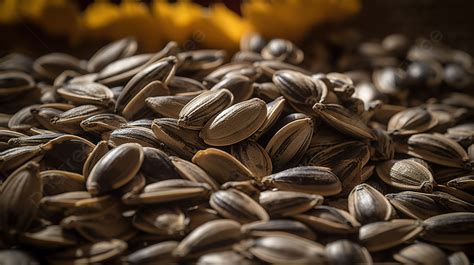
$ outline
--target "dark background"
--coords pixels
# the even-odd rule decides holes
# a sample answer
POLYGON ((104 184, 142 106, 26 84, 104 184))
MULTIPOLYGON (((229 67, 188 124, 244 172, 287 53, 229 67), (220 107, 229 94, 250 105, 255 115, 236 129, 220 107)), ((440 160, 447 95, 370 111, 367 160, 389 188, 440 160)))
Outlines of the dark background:
MULTIPOLYGON (((403 33, 412 38, 421 37, 429 39, 433 37, 454 48, 462 49, 474 55, 474 0, 468 0, 362 0, 362 9, 359 14, 338 26, 356 28, 366 37, 379 39, 390 33, 403 33)), ((98 43, 90 43, 82 45, 80 51, 69 47, 67 38, 47 36, 33 25, 26 23, 21 23, 11 26, 0 25, 0 56, 13 51, 22 52, 32 56, 38 56, 49 52, 60 51, 71 53, 83 58, 87 57, 102 44, 98 43)), ((195 0, 205 6, 215 2, 223 2, 236 13, 240 13, 239 6, 242 1, 227 1, 195 0)), ((80 7, 84 10, 93 0, 78 0, 80 7)), ((149 3, 152 1, 143 1, 149 3)))

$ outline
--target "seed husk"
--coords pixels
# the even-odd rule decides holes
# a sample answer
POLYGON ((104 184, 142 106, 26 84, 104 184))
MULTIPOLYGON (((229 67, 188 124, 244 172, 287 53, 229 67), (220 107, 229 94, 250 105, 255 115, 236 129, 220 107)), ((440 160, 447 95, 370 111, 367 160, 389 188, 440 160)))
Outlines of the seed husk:
POLYGON ((356 264, 373 264, 371 256, 367 249, 351 241, 342 239, 328 244, 326 245, 325 249, 328 260, 331 264, 343 265, 356 264))
POLYGON ((43 151, 40 146, 24 146, 20 147, 16 147, 4 150, 0 152, 0 171, 5 173, 10 172, 16 169, 27 162, 31 160, 33 161, 37 161, 41 159, 43 154, 43 151))
POLYGON ((337 177, 331 172, 329 168, 313 166, 302 166, 285 170, 278 173, 267 176, 262 179, 263 183, 282 190, 290 191, 303 192, 322 195, 324 196, 329 195, 336 195, 342 190, 341 183, 337 177))
POLYGON ((393 257, 395 260, 404 264, 425 264, 448 265, 449 263, 448 258, 444 252, 436 246, 424 243, 416 243, 404 248, 394 255, 393 257))
POLYGON ((323 203, 323 197, 319 195, 303 193, 304 192, 280 191, 265 191, 260 193, 259 201, 262 206, 268 213, 272 218, 277 217, 287 216, 291 216, 297 214, 306 212, 314 207, 323 203))
POLYGON ((360 224, 352 215, 345 211, 333 207, 327 206, 317 206, 312 209, 302 214, 298 214, 293 216, 293 218, 302 222, 307 225, 315 231, 323 233, 336 234, 352 234, 358 231, 360 224))
POLYGON ((410 191, 405 191, 401 192, 384 195, 397 210, 411 218, 423 220, 446 212, 445 207, 436 200, 436 198, 425 193, 410 191))
POLYGON ((262 177, 268 175, 272 173, 272 162, 270 157, 266 151, 258 143, 251 141, 246 140, 239 143, 231 146, 231 154, 250 170, 254 176, 258 177, 262 177))
POLYGON ((135 38, 131 37, 126 37, 110 43, 106 45, 97 51, 88 61, 87 66, 87 70, 90 72, 96 72, 101 70, 108 65, 116 60, 134 55, 137 49, 137 42, 135 38))
POLYGON ((473 192, 474 190, 474 175, 467 175, 469 176, 465 176, 453 179, 447 182, 447 186, 449 187, 453 187, 467 192, 473 192))
POLYGON ((254 87, 253 87, 251 79, 246 76, 242 75, 238 73, 232 75, 231 76, 232 72, 226 75, 222 80, 213 86, 210 90, 213 91, 218 91, 223 89, 227 89, 233 96, 233 103, 237 103, 246 100, 250 99, 254 91, 254 87))
POLYGON ((99 106, 93 105, 81 105, 71 109, 62 113, 55 117, 51 118, 51 124, 56 127, 59 131, 72 134, 79 134, 83 132, 83 131, 80 125, 82 121, 88 118, 98 114, 105 113, 106 111, 105 109, 99 106))
POLYGON ((240 239, 241 235, 240 231, 241 227, 239 223, 232 220, 222 219, 218 220, 210 221, 200 226, 194 230, 187 236, 183 239, 173 252, 173 256, 180 258, 198 256, 211 252, 215 252, 219 250, 224 250, 229 249, 231 244, 236 242, 240 239))
POLYGON ((230 219, 237 221, 241 223, 247 223, 255 221, 268 221, 270 217, 263 207, 246 194, 235 189, 226 190, 214 192, 211 196, 209 203, 211 207, 224 217, 230 219))
POLYGON ((164 96, 150 97, 146 98, 145 103, 152 111, 166 118, 171 118, 178 119, 180 113, 184 106, 192 100, 195 96, 191 95, 175 96, 164 96))
POLYGON ((99 134, 105 133, 116 129, 127 123, 127 121, 124 117, 114 114, 106 113, 98 114, 90 117, 82 121, 80 125, 83 130, 87 132, 93 132, 99 134))
POLYGON ((2 185, 2 189, 0 191, 0 228, 6 238, 14 237, 27 230, 36 216, 41 198, 42 198, 42 188, 41 179, 39 176, 39 165, 35 162, 29 162, 24 165, 13 172, 2 185))
POLYGON ((173 56, 169 56, 158 61, 148 66, 133 76, 133 78, 127 82, 120 94, 116 102, 115 109, 116 112, 123 111, 125 107, 135 95, 139 92, 147 85, 151 82, 156 80, 160 81, 164 84, 167 84, 172 75, 174 75, 177 59, 173 56))
POLYGON ((78 238, 74 234, 58 225, 50 225, 37 231, 24 233, 19 240, 24 244, 28 245, 42 249, 54 249, 66 247, 70 247, 78 244, 78 238))
POLYGON ((99 83, 89 82, 91 83, 73 83, 67 84, 58 89, 57 93, 66 100, 70 101, 77 104, 88 104, 109 105, 114 97, 113 92, 107 87, 99 83))
POLYGON ((170 149, 175 153, 186 159, 191 159, 199 150, 206 149, 207 146, 204 142, 199 136, 199 132, 194 130, 182 128, 178 126, 178 120, 170 118, 160 118, 154 120, 152 124, 152 130, 157 139, 162 142, 170 149))
POLYGON ((142 193, 136 194, 131 194, 121 199, 126 204, 130 205, 151 204, 156 204, 174 202, 186 204, 198 204, 208 198, 211 188, 206 183, 197 183, 186 180, 178 179, 169 179, 146 185, 142 193))
POLYGON ((152 130, 148 128, 138 127, 124 127, 126 128, 115 129, 110 135, 109 140, 109 144, 113 146, 117 146, 128 143, 133 142, 131 143, 136 143, 144 147, 148 147, 161 148, 162 144, 154 135, 152 130))
POLYGON ((304 154, 309 146, 313 132, 313 120, 309 117, 304 117, 306 118, 297 119, 286 124, 276 132, 267 144, 265 149, 268 153, 272 160, 272 163, 276 170, 297 164, 304 154))
POLYGON ((316 240, 316 234, 304 224, 298 221, 293 220, 277 219, 273 219, 266 221, 258 221, 246 224, 242 226, 241 230, 243 234, 253 237, 262 237, 266 236, 277 235, 283 233, 294 235, 314 241, 316 240))
POLYGON ((403 111, 399 112, 393 116, 389 121, 387 126, 387 131, 395 135, 410 135, 427 131, 436 126, 438 122, 436 118, 430 113, 426 110, 421 108, 411 108, 403 111))
POLYGON ((246 180, 252 179, 253 173, 237 159, 228 153, 218 149, 213 148, 209 148, 197 152, 192 159, 193 164, 194 163, 203 169, 215 180, 220 184, 223 184, 229 181, 233 181, 246 180))
POLYGON ((87 179, 87 190, 94 195, 101 195, 121 187, 131 180, 137 173, 140 168, 144 158, 143 149, 140 145, 133 143, 127 143, 113 149, 103 156, 95 165, 92 169, 87 179))
POLYGON ((218 90, 205 91, 188 102, 181 110, 179 114, 178 123, 180 127, 191 129, 196 129, 198 130, 204 127, 205 124, 212 118, 228 107, 233 103, 234 96, 232 94, 229 90, 223 88, 218 90))
POLYGON ((55 195, 67 192, 80 191, 85 190, 85 180, 83 176, 79 174, 72 172, 60 170, 48 170, 40 172, 40 176, 43 187, 43 195, 48 196, 55 195))
POLYGON ((207 144, 215 146, 223 146, 235 144, 249 137, 259 129, 264 122, 267 114, 266 106, 265 102, 256 98, 255 98, 241 102, 229 107, 207 122, 203 129, 200 132, 200 136, 207 144))
POLYGON ((227 264, 231 264, 250 265, 255 264, 257 263, 253 261, 248 259, 243 255, 242 255, 235 251, 230 250, 228 251, 223 251, 206 254, 200 257, 197 262, 196 264, 201 265, 210 265, 227 264))
POLYGON ((140 230, 148 233, 166 236, 175 237, 183 236, 185 232, 189 223, 189 219, 181 209, 176 207, 149 207, 147 208, 139 208, 135 214, 133 218, 133 226, 140 230))
POLYGON ((126 105, 122 111, 122 115, 129 120, 139 118, 148 114, 149 110, 146 106, 146 102, 145 102, 148 97, 162 96, 169 95, 169 89, 161 81, 157 80, 158 81, 153 81, 149 83, 134 96, 132 98, 126 105))
POLYGON ((195 164, 186 160, 174 156, 170 158, 171 162, 174 168, 178 175, 184 179, 195 182, 200 183, 205 183, 209 185, 213 191, 219 190, 219 186, 215 180, 205 172, 202 168, 195 164))
POLYGON ((361 224, 365 224, 378 221, 386 221, 390 219, 392 215, 392 207, 387 199, 378 191, 369 185, 364 183, 356 186, 349 195, 348 199, 349 199, 348 203, 349 211, 361 224))
POLYGON ((336 104, 327 104, 317 103, 313 105, 313 110, 327 123, 331 126, 343 133, 357 138, 363 139, 367 139, 374 140, 374 135, 370 128, 356 115, 340 105, 336 104))
POLYGON ((100 141, 88 155, 87 158, 84 163, 82 171, 82 175, 83 175, 85 179, 87 179, 90 173, 97 162, 110 150, 107 141, 100 141))
POLYGON ((267 116, 264 122, 261 126, 253 135, 248 138, 252 140, 257 140, 264 134, 275 124, 282 113, 284 109, 285 105, 285 98, 281 96, 279 96, 267 104, 267 116))
POLYGON ((421 236, 424 240, 431 242, 445 244, 468 244, 474 242, 473 228, 474 222, 474 213, 470 212, 460 212, 456 213, 450 213, 434 216, 423 221, 423 224, 425 229, 421 236))
POLYGON ((440 134, 418 134, 411 136, 408 140, 408 154, 436 164, 452 167, 467 169, 469 170, 471 166, 469 157, 464 149, 456 142, 440 134))
POLYGON ((112 260, 117 257, 119 257, 122 253, 126 251, 127 247, 127 243, 121 240, 116 239, 112 239, 107 241, 102 241, 73 247, 65 249, 61 252, 50 255, 47 258, 48 262, 55 264, 86 264, 103 263, 112 260))
POLYGON ((413 159, 406 159, 398 161, 392 160, 381 163, 376 168, 377 174, 383 181, 389 185, 402 190, 407 190, 427 192, 428 193, 432 191, 435 183, 431 172, 422 164, 413 159))
POLYGON ((286 99, 290 101, 298 104, 302 104, 313 105, 321 100, 321 98, 325 98, 327 94, 327 87, 322 81, 313 79, 309 76, 303 74, 299 72, 287 70, 283 70, 274 73, 273 78, 273 82, 279 89, 281 93, 286 99))
POLYGON ((374 252, 379 251, 393 247, 411 240, 423 231, 422 223, 418 221, 409 219, 398 219, 390 221, 369 223, 363 226, 359 229, 359 240, 369 251, 374 252))
POLYGON ((179 243, 178 241, 162 241, 164 242, 157 243, 140 249, 136 251, 129 254, 126 258, 126 262, 130 264, 146 264, 148 265, 164 263, 173 263, 177 261, 173 256, 172 253, 179 243))
POLYGON ((272 236, 268 236, 245 242, 246 247, 248 252, 264 262, 273 263, 302 264, 322 264, 327 262, 323 246, 319 244, 303 238, 292 235, 276 235, 272 236))

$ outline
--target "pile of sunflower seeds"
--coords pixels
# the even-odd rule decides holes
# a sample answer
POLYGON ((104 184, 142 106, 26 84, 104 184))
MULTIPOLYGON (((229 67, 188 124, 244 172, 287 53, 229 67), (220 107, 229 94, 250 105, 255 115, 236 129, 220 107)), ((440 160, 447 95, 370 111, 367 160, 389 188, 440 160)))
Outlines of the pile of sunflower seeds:
POLYGON ((86 61, 67 54, 51 53, 34 60, 22 54, 10 54, 0 60, 0 263, 5 264, 321 264, 369 264, 385 262, 467 265, 474 254, 474 110, 472 57, 466 53, 441 46, 429 47, 420 46, 401 35, 390 35, 381 42, 363 42, 345 50, 336 60, 335 72, 319 73, 309 71, 303 51, 290 41, 280 39, 266 40, 257 34, 249 34, 241 40, 241 50, 229 58, 223 50, 180 51, 176 43, 171 42, 155 54, 137 54, 137 42, 132 38, 125 38, 106 45, 86 61))

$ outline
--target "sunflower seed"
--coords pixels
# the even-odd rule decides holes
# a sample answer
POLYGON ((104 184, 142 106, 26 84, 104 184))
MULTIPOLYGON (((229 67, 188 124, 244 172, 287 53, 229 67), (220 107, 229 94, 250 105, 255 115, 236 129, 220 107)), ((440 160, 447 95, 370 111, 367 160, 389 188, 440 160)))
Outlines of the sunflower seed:
POLYGON ((126 262, 130 264, 150 264, 163 263, 172 264, 177 260, 172 256, 172 253, 177 246, 178 246, 179 242, 175 241, 162 241, 164 242, 157 243, 143 248, 129 254, 126 258, 126 262))
POLYGON ((448 258, 444 252, 436 246, 424 243, 416 243, 404 248, 394 255, 393 258, 399 262, 405 264, 410 263, 421 264, 425 264, 448 265, 449 263, 448 258))
POLYGON ((425 220, 423 223, 425 229, 421 236, 424 240, 431 242, 446 244, 466 244, 474 242, 473 230, 474 220, 474 213, 470 212, 461 212, 457 213, 450 213, 434 216, 425 220))
POLYGON ((171 118, 178 119, 181 111, 186 104, 192 100, 196 96, 168 96, 148 97, 145 101, 146 105, 154 112, 166 118, 171 118))
POLYGON ((389 120, 388 124, 387 131, 395 135, 409 135, 424 132, 429 130, 437 125, 437 121, 435 117, 430 114, 427 110, 420 108, 411 108, 400 112, 396 114, 389 120))
POLYGON ((58 253, 52 254, 47 257, 48 262, 55 264, 63 264, 67 263, 71 264, 102 263, 112 260, 120 256, 127 248, 127 243, 121 240, 116 239, 112 239, 108 241, 102 241, 68 248, 58 253))
POLYGON ((314 207, 323 203, 323 197, 319 195, 303 193, 302 192, 280 191, 265 191, 260 193, 259 201, 263 208, 268 212, 271 217, 291 216, 296 214, 303 213, 308 210, 314 207))
POLYGON ((234 189, 230 189, 223 191, 218 191, 212 194, 209 202, 212 208, 216 210, 219 214, 226 218, 232 219, 241 223, 247 223, 260 220, 265 221, 269 220, 269 217, 266 211, 255 201, 250 197, 244 193, 234 189))
POLYGON ((143 150, 140 145, 133 143, 127 143, 113 149, 104 155, 95 165, 92 169, 87 179, 87 190, 92 194, 97 196, 111 191, 124 185, 132 179, 137 173, 140 168, 144 158, 143 150))
POLYGON ((323 195, 324 196, 338 194, 341 190, 341 183, 337 177, 331 172, 329 168, 313 166, 303 166, 301 167, 297 167, 285 170, 275 174, 267 176, 262 179, 263 183, 276 188, 283 190, 301 192, 323 195))
POLYGON ((351 234, 357 232, 360 226, 357 220, 351 215, 347 212, 333 207, 325 206, 317 206, 312 209, 302 214, 298 214, 293 216, 293 218, 302 222, 307 225, 315 231, 323 233, 338 234, 351 234))
POLYGON ((184 235, 186 229, 189 223, 189 219, 182 210, 176 207, 172 208, 160 207, 154 207, 150 208, 142 208, 138 209, 133 218, 133 226, 140 230, 148 233, 166 236, 174 237, 178 237, 184 235))
POLYGON ((123 38, 113 42, 105 46, 100 49, 89 59, 87 64, 87 68, 89 72, 94 72, 102 70, 105 67, 116 60, 134 55, 137 49, 137 41, 132 36, 127 38, 123 38))
POLYGON ((384 162, 378 165, 376 169, 378 176, 386 183, 391 186, 404 190, 420 191, 429 193, 433 190, 434 180, 432 174, 425 166, 413 159, 406 159, 398 161, 392 160, 384 162))
POLYGON ((229 249, 231 244, 238 241, 241 236, 240 225, 237 221, 222 219, 224 220, 216 220, 205 223, 194 230, 187 236, 183 239, 173 252, 173 255, 180 258, 196 256, 216 251, 229 249))
POLYGON ((348 240, 339 240, 326 245, 325 249, 328 260, 331 264, 343 265, 356 264, 372 264, 372 258, 370 254, 367 249, 359 245, 348 240))
POLYGON ((374 252, 390 248, 410 241, 420 233, 423 231, 423 227, 420 221, 408 219, 398 219, 390 221, 369 223, 361 227, 359 231, 359 240, 369 251, 374 252))
POLYGON ((272 173, 272 162, 270 157, 266 151, 257 143, 250 141, 243 141, 231 146, 231 154, 236 158, 251 171, 254 176, 258 177, 262 177, 268 175, 272 173))
POLYGON ((397 210, 411 218, 423 220, 437 215, 445 213, 446 209, 435 199, 437 198, 429 195, 429 194, 411 191, 403 191, 405 192, 393 193, 385 195, 390 202, 397 210))
POLYGON ((392 214, 392 208, 388 200, 379 192, 375 189, 369 185, 365 184, 360 184, 355 187, 351 192, 348 197, 349 201, 348 205, 350 213, 362 224, 366 224, 372 222, 381 221, 385 221, 389 220, 392 214))
POLYGON ((207 144, 215 146, 222 146, 234 144, 247 138, 257 131, 264 122, 267 114, 266 106, 265 102, 256 98, 255 98, 238 103, 226 109, 210 120, 206 124, 200 132, 200 136, 207 144))
POLYGON ((132 98, 126 105, 122 111, 122 114, 126 119, 131 120, 129 119, 145 116, 149 110, 146 106, 145 100, 149 97, 169 95, 169 89, 160 81, 152 81, 145 86, 135 95, 132 98))

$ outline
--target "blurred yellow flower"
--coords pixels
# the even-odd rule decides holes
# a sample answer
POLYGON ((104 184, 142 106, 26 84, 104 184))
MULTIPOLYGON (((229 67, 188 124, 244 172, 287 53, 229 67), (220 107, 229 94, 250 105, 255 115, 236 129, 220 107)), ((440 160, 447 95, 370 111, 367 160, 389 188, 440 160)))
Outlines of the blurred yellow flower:
POLYGON ((74 0, 0 0, 0 23, 14 23, 24 19, 36 24, 49 34, 70 36, 71 41, 77 45, 86 40, 93 40, 108 41, 132 35, 139 41, 140 47, 146 51, 155 51, 167 41, 173 40, 183 45, 190 39, 205 47, 220 48, 234 50, 238 48, 240 37, 247 32, 256 31, 269 38, 276 37, 284 38, 294 41, 298 41, 308 34, 311 28, 322 22, 342 19, 357 12, 360 8, 360 0, 247 0, 241 5, 242 17, 227 8, 224 4, 218 3, 206 8, 189 0, 184 0, 171 3, 165 0, 155 0, 149 6, 137 0, 122 0, 119 5, 106 0, 96 0, 81 13, 74 0))

